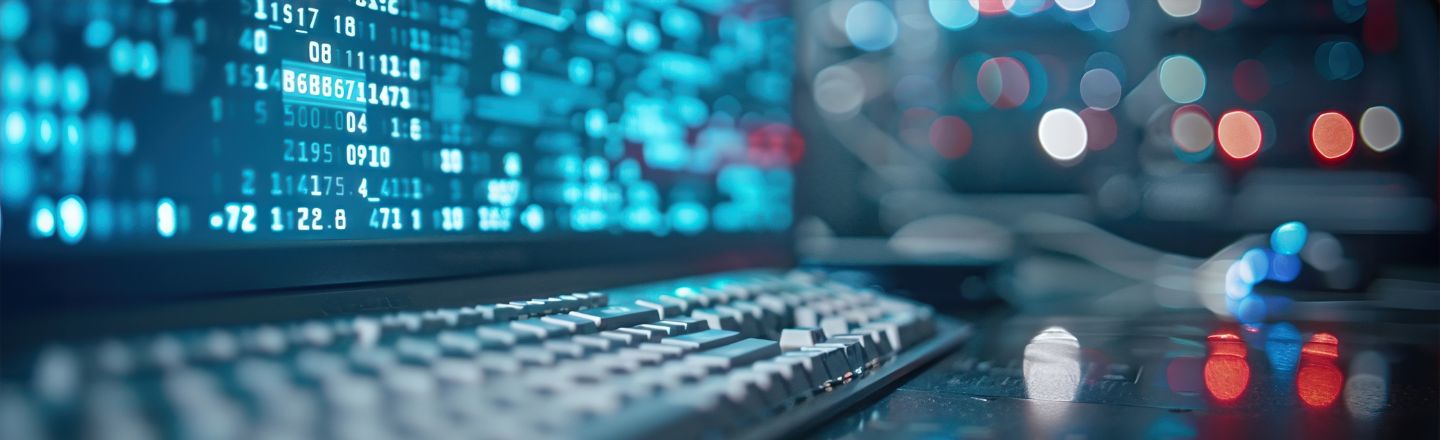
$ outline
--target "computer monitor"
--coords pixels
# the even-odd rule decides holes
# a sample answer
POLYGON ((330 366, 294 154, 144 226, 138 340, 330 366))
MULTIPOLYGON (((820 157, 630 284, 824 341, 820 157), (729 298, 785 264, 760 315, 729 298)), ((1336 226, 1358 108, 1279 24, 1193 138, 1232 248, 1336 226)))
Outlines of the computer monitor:
POLYGON ((450 278, 509 272, 644 262, 695 266, 785 260, 792 216, 793 163, 803 151, 790 119, 793 26, 784 1, 706 1, 494 0, 483 1, 370 0, 86 1, 0 0, 0 143, 3 296, 7 308, 62 304, 66 307, 364 282, 450 278))

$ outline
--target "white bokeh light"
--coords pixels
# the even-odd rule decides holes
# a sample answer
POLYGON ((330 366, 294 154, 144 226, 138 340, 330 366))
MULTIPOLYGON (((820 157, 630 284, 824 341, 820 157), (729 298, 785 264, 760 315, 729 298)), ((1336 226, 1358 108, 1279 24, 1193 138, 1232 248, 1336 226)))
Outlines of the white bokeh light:
POLYGON ((1066 109, 1054 109, 1045 113, 1040 120, 1038 128, 1038 139, 1045 152, 1053 158, 1060 161, 1071 161, 1083 154, 1086 148, 1088 134, 1083 120, 1076 112, 1066 109))
POLYGON ((1203 0, 1157 0, 1160 7, 1167 15, 1178 18, 1192 16, 1199 12, 1203 0))
POLYGON ((1375 151, 1384 152, 1398 145, 1402 137, 1403 129, 1401 122, 1397 114, 1389 108, 1384 106, 1378 106, 1367 109, 1361 116, 1359 127, 1361 137, 1365 144, 1375 151))

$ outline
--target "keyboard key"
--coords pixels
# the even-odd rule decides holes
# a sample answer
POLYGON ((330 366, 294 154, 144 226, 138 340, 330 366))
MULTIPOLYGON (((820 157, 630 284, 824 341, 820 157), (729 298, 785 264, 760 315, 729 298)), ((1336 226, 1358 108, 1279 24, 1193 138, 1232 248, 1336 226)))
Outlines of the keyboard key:
POLYGON ((510 328, 518 332, 527 332, 536 335, 538 339, 544 339, 563 336, 567 336, 573 333, 568 327, 557 324, 538 318, 532 318, 523 320, 515 321, 510 323, 510 328))
POLYGON ((611 330, 599 333, 599 336, 617 341, 628 347, 637 345, 642 342, 646 342, 646 337, 639 334, 611 330))
POLYGON ((804 328, 790 328, 782 330, 779 342, 782 350, 790 351, 812 346, 823 341, 824 337, 823 331, 817 328, 809 327, 804 328))
POLYGON ((659 320, 659 314, 657 310, 631 304, 633 305, 614 305, 601 308, 572 312, 571 315, 590 320, 603 330, 609 330, 657 321, 659 320))
POLYGON ((586 334, 598 332, 598 327, 593 321, 583 318, 567 314, 559 314, 541 318, 544 322, 563 326, 569 329, 572 333, 579 334, 586 334))
POLYGON ((653 324, 642 324, 633 328, 649 330, 658 333, 661 337, 665 337, 675 335, 679 335, 683 330, 683 326, 672 326, 664 324, 664 320, 653 324))
POLYGON ((580 335, 572 338, 571 341, 581 345, 587 346, 605 352, 616 350, 627 345, 623 342, 616 339, 608 338, 595 335, 580 335))
POLYGON ((864 356, 859 342, 839 340, 836 341, 823 343, 807 349, 826 348, 834 348, 839 350, 842 358, 846 363, 848 371, 859 373, 868 360, 864 356))
POLYGON ((638 327, 633 327, 618 329, 617 331, 636 335, 642 338, 642 342, 648 341, 651 342, 658 341, 665 336, 665 333, 661 331, 647 328, 643 328, 636 326, 638 327))
POLYGON ((732 312, 723 312, 718 309, 708 308, 695 310, 691 315, 693 318, 706 320, 710 329, 720 329, 740 332, 741 328, 737 314, 732 312))
POLYGON ((842 317, 826 317, 821 320, 820 327, 828 337, 849 333, 849 323, 842 317))
POLYGON ((781 351, 778 344, 774 341, 750 338, 720 347, 693 354, 685 361, 713 369, 727 370, 751 364, 760 360, 780 355, 781 351))
POLYGON ((679 306, 675 304, 667 303, 656 300, 646 300, 642 299, 635 302, 639 306, 650 308, 656 310, 660 315, 661 320, 680 316, 681 310, 679 306))
POLYGON ((827 347, 817 346, 813 347, 802 348, 802 352, 811 352, 816 353, 815 359, 822 363, 831 380, 841 380, 848 376, 854 374, 854 369, 846 358, 844 352, 844 348, 834 347, 827 347))
POLYGON ((661 304, 672 305, 679 309, 679 313, 682 314, 688 313, 692 307, 692 303, 684 299, 669 295, 660 295, 656 300, 661 304))
POLYGON ((518 344, 527 343, 538 342, 539 338, 535 333, 518 331, 512 329, 507 325, 498 324, 494 325, 481 327, 477 329, 477 334, 486 347, 507 348, 518 344))
POLYGON ((456 330, 444 331, 437 335, 436 342, 439 346, 443 354, 447 356, 454 356, 467 357, 476 355, 482 348, 482 344, 479 337, 472 332, 468 332, 456 330))
POLYGON ((687 316, 683 316, 666 320, 661 322, 663 324, 677 324, 683 326, 684 329, 682 333, 692 333, 709 329, 708 321, 687 316))
POLYGON ((689 334, 662 339, 661 343, 679 346, 691 350, 707 350, 735 342, 739 341, 743 339, 738 332, 727 330, 721 330, 711 329, 689 334))
POLYGON ((644 350, 658 352, 662 353, 666 355, 666 360, 678 358, 686 353, 687 350, 679 346, 654 343, 641 343, 638 348, 644 350))

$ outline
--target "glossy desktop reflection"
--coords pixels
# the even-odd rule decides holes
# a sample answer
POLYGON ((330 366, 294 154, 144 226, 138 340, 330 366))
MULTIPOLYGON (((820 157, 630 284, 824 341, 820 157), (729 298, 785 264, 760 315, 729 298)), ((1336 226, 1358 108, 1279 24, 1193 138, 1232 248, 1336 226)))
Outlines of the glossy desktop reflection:
POLYGON ((852 435, 862 438, 975 437, 988 438, 1055 438, 1078 435, 1096 438, 1175 438, 1208 437, 1311 438, 1434 437, 1436 352, 1428 330, 1379 342, 1376 336, 1404 328, 1398 325, 1343 325, 1302 322, 1249 326, 1221 323, 1198 314, 1174 314, 1145 319, 1015 317, 986 327, 974 343, 901 386, 891 395, 846 418, 820 434, 823 439, 852 435))

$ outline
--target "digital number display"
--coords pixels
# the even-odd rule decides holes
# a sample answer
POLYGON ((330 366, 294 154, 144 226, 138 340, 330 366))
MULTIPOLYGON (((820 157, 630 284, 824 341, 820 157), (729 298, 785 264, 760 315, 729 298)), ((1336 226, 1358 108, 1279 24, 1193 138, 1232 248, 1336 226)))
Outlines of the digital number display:
POLYGON ((559 0, 204 0, 92 1, 0 0, 0 128, 0 199, 5 247, 165 246, 169 244, 243 240, 370 239, 487 235, 638 234, 660 236, 782 231, 792 223, 792 166, 803 150, 790 116, 793 26, 784 2, 559 0))

